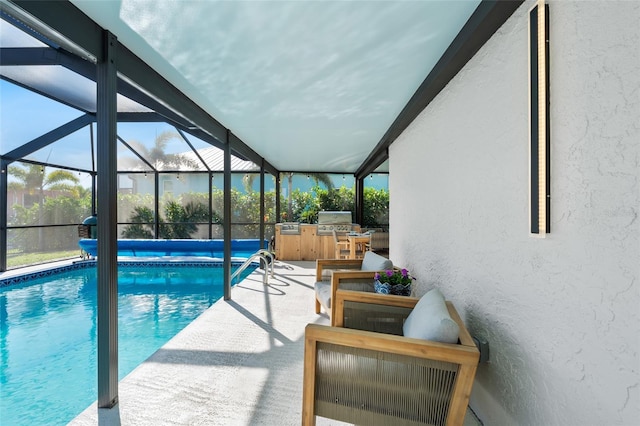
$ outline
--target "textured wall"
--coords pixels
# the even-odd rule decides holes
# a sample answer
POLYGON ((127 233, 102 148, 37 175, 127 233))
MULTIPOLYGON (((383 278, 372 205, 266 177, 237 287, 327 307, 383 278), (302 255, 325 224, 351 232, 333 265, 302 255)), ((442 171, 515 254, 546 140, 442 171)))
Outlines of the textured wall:
POLYGON ((480 365, 471 404, 486 425, 636 425, 640 418, 639 338, 640 334, 639 150, 640 130, 640 2, 550 2, 552 137, 552 233, 543 239, 528 235, 528 77, 527 40, 528 12, 533 3, 525 3, 390 148, 391 232, 390 253, 394 263, 408 267, 418 278, 419 295, 436 285, 458 306, 472 333, 487 338, 491 346, 491 363, 480 365))

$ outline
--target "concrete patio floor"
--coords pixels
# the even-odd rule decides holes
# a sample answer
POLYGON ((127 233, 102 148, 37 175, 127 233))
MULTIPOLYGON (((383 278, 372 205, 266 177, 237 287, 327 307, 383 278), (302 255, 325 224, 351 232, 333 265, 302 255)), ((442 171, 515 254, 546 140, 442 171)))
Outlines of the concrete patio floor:
MULTIPOLYGON (((119 385, 119 402, 113 409, 98 409, 95 402, 69 424, 76 426, 98 425, 300 425, 301 411, 304 338, 304 327, 309 323, 328 324, 328 316, 315 314, 313 284, 315 276, 315 262, 275 262, 275 275, 265 287, 262 282, 262 271, 258 270, 233 288, 231 300, 217 302, 152 356, 123 379, 119 385)), ((464 423, 468 426, 481 425, 470 410, 464 423)), ((318 425, 337 425, 342 423, 326 419, 318 419, 318 425)))

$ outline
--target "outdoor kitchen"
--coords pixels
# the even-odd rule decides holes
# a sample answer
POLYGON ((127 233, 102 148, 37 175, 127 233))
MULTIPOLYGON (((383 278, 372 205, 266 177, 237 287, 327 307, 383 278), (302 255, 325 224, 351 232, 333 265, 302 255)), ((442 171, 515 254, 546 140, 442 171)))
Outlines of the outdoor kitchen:
POLYGON ((361 228, 359 224, 352 223, 352 213, 348 211, 320 211, 318 215, 317 224, 310 224, 291 222, 275 224, 275 247, 276 257, 280 260, 313 260, 327 258, 334 258, 335 250, 333 231, 343 237, 353 232, 360 232, 361 228))

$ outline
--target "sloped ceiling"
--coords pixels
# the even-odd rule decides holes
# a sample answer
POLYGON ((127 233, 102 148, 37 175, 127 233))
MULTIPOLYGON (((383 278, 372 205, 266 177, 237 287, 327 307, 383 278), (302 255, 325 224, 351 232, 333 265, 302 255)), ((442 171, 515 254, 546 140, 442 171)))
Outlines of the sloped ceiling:
POLYGON ((354 173, 377 144, 479 4, 478 0, 460 1, 177 1, 138 0, 94 1, 72 0, 71 2, 102 27, 114 33, 121 42, 278 169, 289 170, 354 173))

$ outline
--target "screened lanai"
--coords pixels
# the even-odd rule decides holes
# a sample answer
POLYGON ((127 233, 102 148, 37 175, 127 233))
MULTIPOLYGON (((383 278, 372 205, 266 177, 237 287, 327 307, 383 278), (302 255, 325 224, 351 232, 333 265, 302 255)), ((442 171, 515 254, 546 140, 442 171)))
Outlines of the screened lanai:
MULTIPOLYGON (((163 121, 145 121, 162 118, 148 113, 139 115, 145 122, 122 122, 118 124, 117 149, 117 238, 222 238, 224 159, 222 150, 163 121)), ((20 159, 9 163, 7 170, 7 269, 64 258, 78 258, 78 224, 98 213, 95 198, 96 169, 95 124, 90 123, 72 133, 51 141, 20 159)), ((288 199, 294 204, 293 220, 304 220, 309 208, 303 204, 301 193, 312 191, 314 186, 327 184, 314 181, 315 175, 296 173, 283 173, 285 183, 293 182, 296 191, 288 198, 289 185, 285 184, 280 201, 285 204, 281 215, 277 213, 275 177, 267 173, 264 184, 264 214, 260 215, 260 169, 255 164, 231 155, 231 178, 232 198, 231 238, 259 238, 263 226, 263 238, 270 239, 274 236, 274 224, 291 216, 288 199)), ((38 111, 46 110, 50 120, 34 120, 33 132, 38 132, 38 125, 45 129, 71 117, 83 116, 81 112, 6 81, 0 84, 5 95, 3 106, 4 115, 25 113, 19 105, 30 105, 39 119, 38 111)), ((353 177, 326 173, 330 186, 337 188, 353 186, 353 177)), ((369 226, 386 226, 387 220, 378 207, 374 222, 365 205, 365 224, 369 226)), ((386 174, 372 174, 365 182, 365 186, 386 189, 386 174)), ((19 124, 19 120, 7 120, 5 133, 24 133, 11 127, 19 124)), ((346 208, 351 210, 355 207, 352 201, 346 208)), ((56 127, 62 130, 68 122, 56 127)), ((9 140, 8 149, 13 149, 9 140)))
MULTIPOLYGON (((97 216, 96 187, 98 173, 96 168, 97 142, 95 83, 77 72, 82 66, 49 65, 49 60, 41 57, 31 66, 2 66, 3 118, 2 159, 6 178, 6 227, 2 227, 6 250, 0 258, 4 270, 36 263, 77 256, 78 225, 88 218, 97 216), (21 120, 29 116, 28 130, 21 120), (65 84, 51 84, 52 78, 65 84)), ((208 134, 183 123, 174 115, 172 120, 122 95, 117 95, 118 110, 116 138, 117 238, 223 238, 225 164, 220 142, 208 134)), ((293 217, 290 207, 280 216, 280 188, 273 173, 260 174, 261 166, 233 153, 230 159, 231 214, 230 222, 231 238, 273 238, 275 222, 282 220, 300 220, 300 212, 293 217)), ((33 31, 27 31, 5 14, 0 22, 2 30, 3 63, 24 61, 26 56, 34 58, 49 48, 33 31)), ((286 182, 295 179, 297 191, 310 191, 310 173, 282 173, 286 182)), ((353 187, 353 174, 323 174, 338 187, 353 187)), ((386 172, 370 174, 363 186, 386 187, 386 172)), ((388 225, 369 221, 368 226, 388 225)), ((355 199, 348 209, 355 211, 355 199)), ((292 188, 284 187, 284 196, 292 188)), ((316 185, 326 185, 316 180, 316 185)))
MULTIPOLYGON (((197 237, 212 238, 220 235, 225 243, 225 299, 229 298, 230 240, 248 228, 261 241, 272 232, 269 227, 281 218, 280 193, 284 176, 296 174, 301 178, 327 174, 353 181, 355 222, 364 223, 364 192, 371 178, 388 172, 388 148, 522 2, 465 1, 461 2, 168 2, 125 0, 115 2, 2 0, 1 75, 3 80, 69 107, 66 117, 41 130, 37 124, 52 118, 48 114, 23 116, 20 123, 34 133, 23 141, 2 135, 0 197, 8 201, 10 166, 14 175, 70 176, 88 183, 92 195, 79 216, 98 214, 98 262, 98 404, 105 408, 117 402, 117 360, 112 355, 117 346, 116 307, 116 244, 120 234, 137 225, 157 239, 179 222, 162 213, 171 198, 188 186, 210 196, 202 218, 195 222, 197 237), (238 171, 242 184, 258 185, 258 218, 234 217, 232 192, 235 159, 251 169, 238 171), (207 161, 202 155, 211 145, 222 151, 222 169, 207 161), (162 158, 151 155, 157 139, 164 140, 165 130, 173 133, 162 158), (153 137, 144 142, 128 127, 144 123, 153 137), (135 194, 149 195, 121 209, 116 200, 135 194), (215 188, 221 189, 221 202, 214 201, 215 188), (274 193, 268 201, 266 194, 272 186, 274 193)), ((9 230, 7 207, 0 209, 0 267, 6 269, 9 234, 33 227, 41 242, 40 223, 9 230)), ((76 219, 50 225, 74 237, 76 219)))
MULTIPOLYGON (((113 186, 120 197, 139 189, 148 195, 145 200, 133 200, 118 209, 114 224, 117 236, 132 226, 133 204, 138 204, 137 221, 146 215, 147 230, 154 238, 163 237, 162 221, 175 222, 162 216, 163 196, 187 189, 187 177, 198 180, 199 194, 223 189, 224 154, 212 165, 197 153, 208 147, 229 148, 232 177, 252 181, 258 194, 262 175, 267 191, 274 190, 257 208, 266 210, 252 219, 233 215, 239 226, 229 223, 230 237, 247 232, 249 222, 256 238, 270 238, 275 222, 293 219, 290 197, 284 218, 279 212, 281 197, 289 188, 278 179, 311 178, 321 174, 333 174, 335 185, 352 187, 354 221, 365 226, 385 226, 389 218, 368 223, 366 187, 380 188, 387 179, 387 148, 419 112, 517 7, 488 1, 352 4, 269 4, 190 2, 188 9, 166 1, 158 8, 146 1, 100 2, 68 1, 42 2, 3 1, 1 27, 3 99, 12 99, 13 92, 27 88, 57 107, 46 110, 24 107, 22 117, 10 117, 6 110, 19 111, 19 107, 5 106, 1 150, 3 171, 0 189, 6 189, 7 212, 0 213, 0 269, 7 269, 7 244, 21 232, 37 233, 40 247, 43 243, 42 218, 17 221, 11 205, 29 206, 46 195, 44 186, 38 194, 20 192, 20 181, 30 172, 45 179, 49 189, 74 183, 63 179, 67 170, 93 195, 81 214, 63 221, 51 220, 49 232, 64 240, 75 239, 73 223, 96 213, 96 179, 99 157, 98 107, 102 91, 98 83, 104 29, 111 31, 116 63, 116 79, 114 144, 116 169, 113 186), (191 156, 181 162, 153 157, 155 143, 167 143, 169 156, 191 156), (131 128, 147 128, 150 136, 142 141, 131 128), (209 62, 209 71, 202 60, 184 61, 186 51, 209 62), (10 184, 9 164, 21 175, 10 184), (35 229, 9 229, 6 223, 35 229), (12 134, 12 128, 21 128, 21 135, 12 134), (198 15, 211 17, 204 21, 194 18, 198 15), (245 167, 254 167, 245 179, 245 167), (251 35, 259 28, 261 38, 251 35), (184 21, 194 27, 187 32, 184 21)), ((224 206, 205 202, 206 220, 196 219, 197 237, 218 237, 224 206)))

